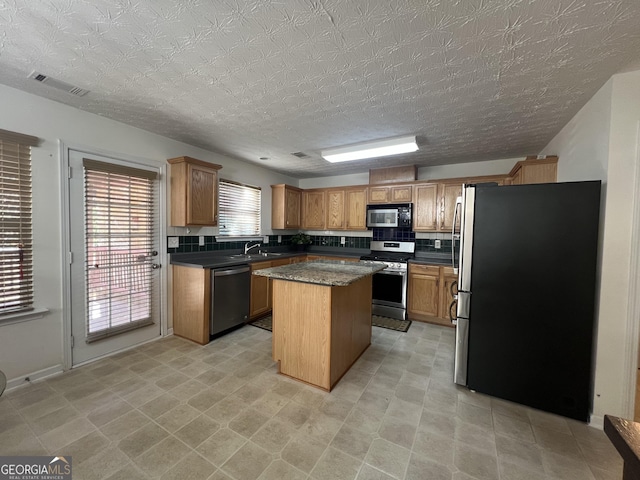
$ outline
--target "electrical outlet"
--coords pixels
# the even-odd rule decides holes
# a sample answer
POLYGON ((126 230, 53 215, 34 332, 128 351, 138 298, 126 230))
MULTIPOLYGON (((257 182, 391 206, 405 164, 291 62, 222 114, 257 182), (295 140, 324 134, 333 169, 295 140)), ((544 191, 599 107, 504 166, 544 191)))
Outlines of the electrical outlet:
POLYGON ((205 237, 201 235, 199 237, 199 246, 204 246, 205 244, 205 237))
POLYGON ((282 243, 282 236, 280 235, 278 235, 277 240, 278 243, 282 243))
POLYGON ((436 239, 434 243, 434 248, 436 249, 440 249, 441 247, 441 240, 437 239, 436 239))
POLYGON ((268 244, 269 242, 269 236, 264 236, 263 241, 264 239, 264 243, 268 244))
POLYGON ((179 248, 179 237, 168 237, 168 248, 179 248))
POLYGON ((342 236, 340 240, 341 245, 345 245, 346 241, 346 237, 342 236))

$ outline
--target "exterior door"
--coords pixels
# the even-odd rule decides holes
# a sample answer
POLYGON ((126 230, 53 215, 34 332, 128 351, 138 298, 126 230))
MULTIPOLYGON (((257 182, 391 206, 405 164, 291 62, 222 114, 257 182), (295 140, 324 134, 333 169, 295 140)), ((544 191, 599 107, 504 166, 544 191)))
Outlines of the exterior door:
POLYGON ((160 312, 158 181, 159 167, 132 163, 70 150, 69 204, 71 261, 70 269, 71 303, 72 365, 77 365, 158 337, 161 333, 160 312))

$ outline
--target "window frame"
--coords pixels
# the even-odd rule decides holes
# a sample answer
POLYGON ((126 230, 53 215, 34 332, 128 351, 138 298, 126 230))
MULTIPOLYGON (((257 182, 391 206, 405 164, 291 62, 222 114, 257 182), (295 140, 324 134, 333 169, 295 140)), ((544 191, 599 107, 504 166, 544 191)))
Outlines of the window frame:
MULTIPOLYGON (((218 225, 219 231, 218 235, 223 239, 235 237, 256 237, 261 236, 262 228, 262 191, 261 187, 256 186, 220 178, 218 186, 218 225), (243 207, 237 203, 227 206, 226 202, 223 198, 226 194, 225 190, 228 186, 236 190, 240 189, 248 194, 251 193, 257 196, 257 202, 255 202, 251 211, 247 212, 246 205, 245 206, 244 214, 251 214, 251 224, 255 227, 255 231, 250 232, 237 230, 237 228, 231 231, 224 225, 226 214, 235 215, 238 210, 242 210, 243 207), (231 207, 235 211, 229 211, 231 207)), ((239 200, 238 196, 235 200, 239 200)))
POLYGON ((34 309, 35 293, 33 251, 33 191, 32 168, 32 148, 38 144, 38 138, 31 136, 0 129, 0 249, 18 249, 18 259, 12 259, 11 253, 7 254, 0 250, 0 283, 4 286, 18 281, 12 296, 7 293, 0 296, 0 322, 23 319, 27 317, 43 313, 46 309, 34 309), (3 306, 15 298, 13 306, 3 306), (16 278, 16 270, 20 271, 16 278))

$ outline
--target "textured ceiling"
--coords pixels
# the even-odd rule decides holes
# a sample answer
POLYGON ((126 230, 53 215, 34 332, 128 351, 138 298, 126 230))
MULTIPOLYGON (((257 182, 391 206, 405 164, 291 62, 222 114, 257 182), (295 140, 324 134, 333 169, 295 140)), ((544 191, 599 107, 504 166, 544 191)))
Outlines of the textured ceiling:
POLYGON ((0 0, 0 82, 20 89, 194 145, 238 157, 299 178, 360 172, 372 167, 406 164, 436 165, 522 156, 537 153, 612 75, 640 61, 640 1, 554 0, 227 0, 221 1, 201 0, 0 0), (420 150, 412 155, 331 165, 318 156, 321 149, 370 140, 410 134, 418 135, 420 150), (80 98, 26 78, 33 70, 92 91, 80 98), (305 152, 312 158, 298 159, 291 152, 305 152))

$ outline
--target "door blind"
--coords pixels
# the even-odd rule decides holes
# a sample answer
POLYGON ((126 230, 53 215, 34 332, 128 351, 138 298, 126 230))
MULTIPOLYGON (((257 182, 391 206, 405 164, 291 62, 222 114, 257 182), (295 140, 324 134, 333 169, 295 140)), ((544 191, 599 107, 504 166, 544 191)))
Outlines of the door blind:
POLYGON ((86 338, 90 342, 154 323, 151 317, 153 284, 154 280, 152 261, 157 252, 153 251, 156 226, 153 221, 156 202, 156 172, 84 159, 85 201, 85 263, 87 323, 86 338))
POLYGON ((32 233, 32 194, 31 171, 31 145, 35 145, 35 138, 0 130, 0 314, 12 313, 32 309, 33 305, 32 233))
POLYGON ((219 185, 219 233, 222 235, 237 236, 246 235, 259 235, 261 226, 261 189, 258 187, 249 186, 227 180, 221 179, 219 185))

